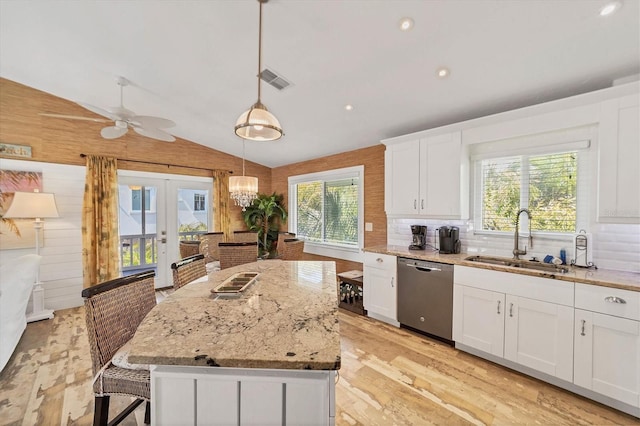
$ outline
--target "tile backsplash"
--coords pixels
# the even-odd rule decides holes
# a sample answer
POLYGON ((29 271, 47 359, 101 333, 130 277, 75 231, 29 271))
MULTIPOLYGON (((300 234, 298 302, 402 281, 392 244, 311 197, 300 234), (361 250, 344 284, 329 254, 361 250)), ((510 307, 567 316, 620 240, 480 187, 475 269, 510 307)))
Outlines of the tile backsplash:
MULTIPOLYGON (((394 218, 387 221, 387 243, 391 245, 409 245, 412 239, 410 225, 427 225, 427 243, 435 247, 436 234, 436 228, 444 225, 455 226, 460 228, 461 251, 470 254, 482 254, 511 257, 514 243, 513 234, 506 236, 499 236, 473 232, 473 221, 459 220, 443 220, 394 218)), ((635 272, 640 272, 640 224, 596 224, 593 228, 586 230, 591 234, 586 247, 592 253, 589 257, 598 268, 604 269, 635 272)), ((529 240, 525 237, 520 237, 520 249, 527 245, 527 255, 520 257, 528 259, 534 256, 541 260, 547 255, 559 257, 561 249, 565 249, 568 263, 575 258, 575 240, 573 236, 560 238, 541 235, 537 236, 534 229, 533 248, 529 247, 529 240)))

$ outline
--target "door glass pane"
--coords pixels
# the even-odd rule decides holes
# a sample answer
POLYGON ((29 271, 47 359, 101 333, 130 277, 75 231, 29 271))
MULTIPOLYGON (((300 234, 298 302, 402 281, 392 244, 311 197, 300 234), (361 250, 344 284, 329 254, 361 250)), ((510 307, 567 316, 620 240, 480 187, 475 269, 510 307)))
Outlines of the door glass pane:
POLYGON ((178 191, 178 230, 179 236, 178 240, 197 240, 199 235, 208 231, 208 221, 211 204, 209 190, 197 189, 180 188, 178 191))
POLYGON ((120 248, 121 263, 124 276, 151 269, 157 270, 157 240, 156 236, 157 230, 157 187, 119 184, 119 196, 120 210, 119 214, 120 248))

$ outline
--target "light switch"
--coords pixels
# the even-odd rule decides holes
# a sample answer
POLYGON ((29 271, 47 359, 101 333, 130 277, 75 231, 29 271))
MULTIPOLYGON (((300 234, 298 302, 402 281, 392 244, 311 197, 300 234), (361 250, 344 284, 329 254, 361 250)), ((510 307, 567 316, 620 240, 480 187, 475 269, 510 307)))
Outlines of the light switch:
POLYGON ((369 222, 365 223, 365 231, 371 232, 372 230, 373 232, 373 224, 369 222))

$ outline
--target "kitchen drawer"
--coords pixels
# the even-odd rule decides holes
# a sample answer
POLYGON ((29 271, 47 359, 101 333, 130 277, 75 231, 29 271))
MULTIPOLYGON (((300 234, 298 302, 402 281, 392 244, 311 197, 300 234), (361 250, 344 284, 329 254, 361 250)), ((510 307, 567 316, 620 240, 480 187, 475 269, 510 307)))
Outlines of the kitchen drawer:
POLYGON ((368 267, 387 270, 388 271, 395 271, 397 266, 397 260, 396 256, 382 254, 369 252, 364 252, 364 264, 368 267))
POLYGON ((575 307, 581 309, 630 319, 640 321, 640 292, 637 292, 601 286, 591 285, 576 283, 575 292, 575 307))

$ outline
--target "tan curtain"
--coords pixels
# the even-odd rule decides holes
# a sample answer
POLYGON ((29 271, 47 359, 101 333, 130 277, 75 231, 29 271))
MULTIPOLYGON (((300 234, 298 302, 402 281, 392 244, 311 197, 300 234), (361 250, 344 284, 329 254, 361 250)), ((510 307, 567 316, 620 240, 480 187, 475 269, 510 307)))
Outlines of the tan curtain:
POLYGON ((226 240, 230 240, 230 223, 231 223, 229 210, 230 206, 230 198, 228 182, 229 172, 222 170, 213 170, 214 200, 214 215, 215 231, 224 232, 226 240))
POLYGON ((82 230, 83 284, 85 288, 116 278, 120 275, 119 237, 118 226, 118 200, 117 167, 117 159, 93 156, 87 156, 85 189, 83 203, 82 230))

